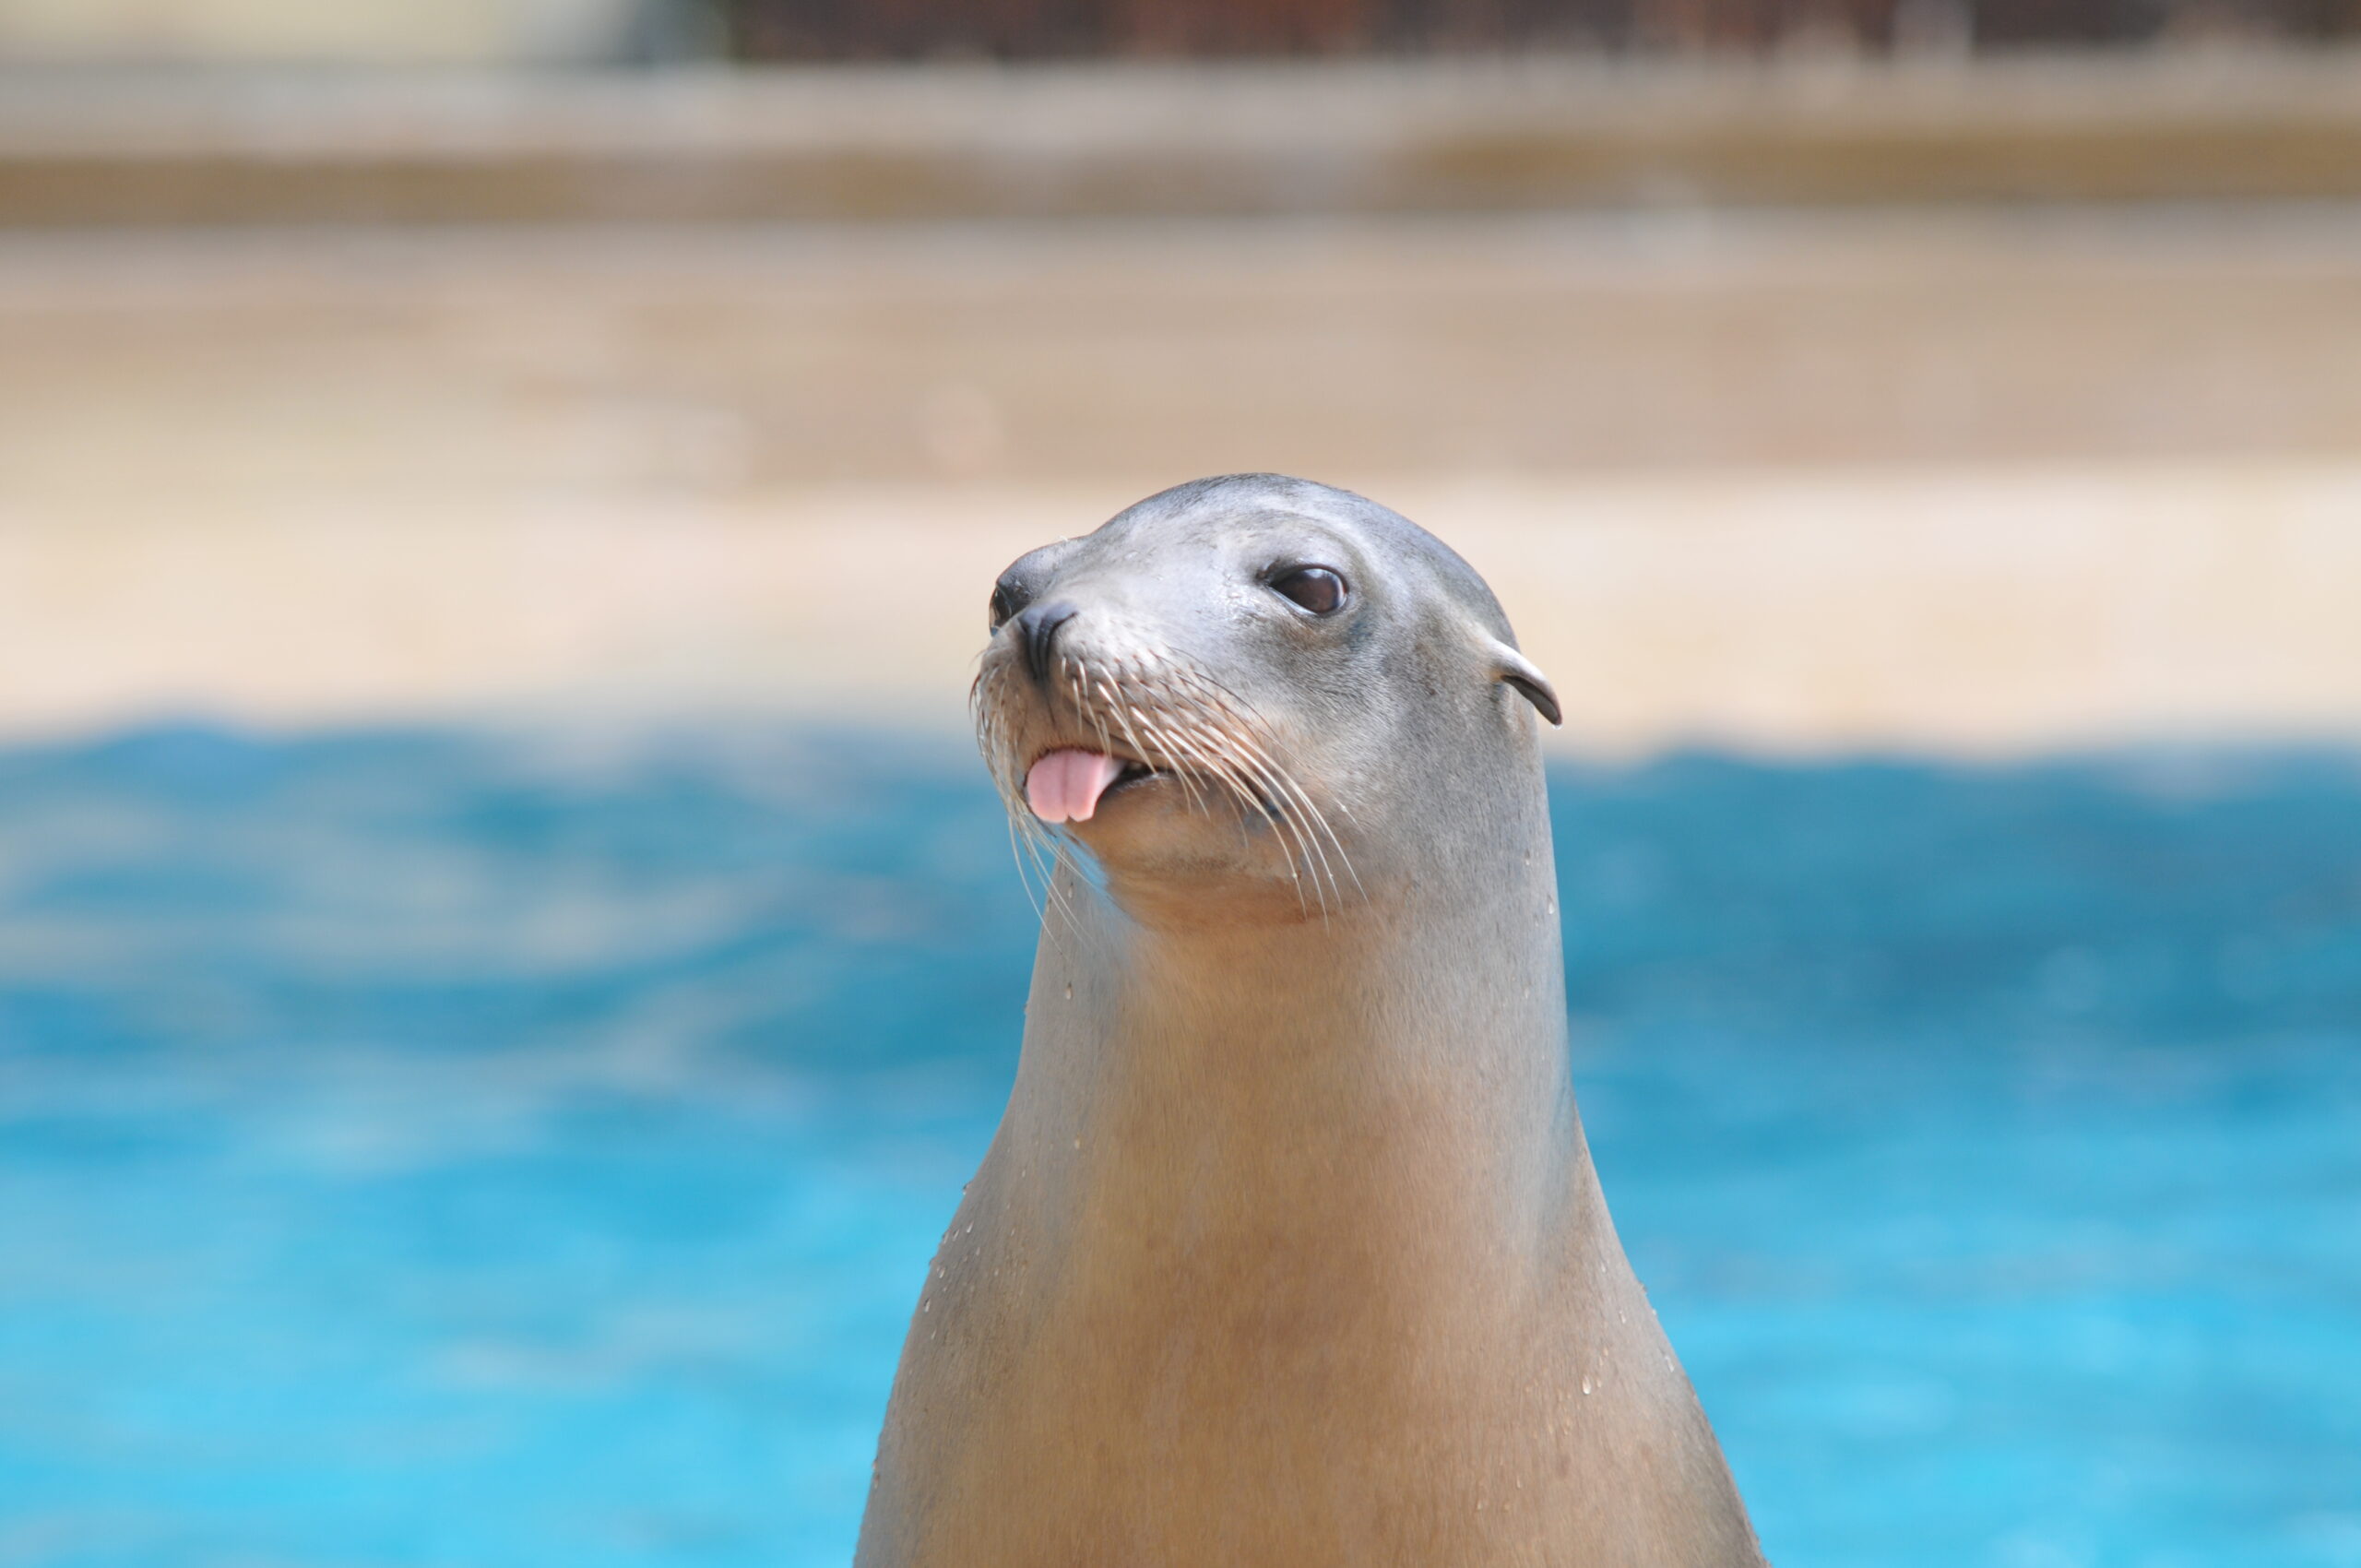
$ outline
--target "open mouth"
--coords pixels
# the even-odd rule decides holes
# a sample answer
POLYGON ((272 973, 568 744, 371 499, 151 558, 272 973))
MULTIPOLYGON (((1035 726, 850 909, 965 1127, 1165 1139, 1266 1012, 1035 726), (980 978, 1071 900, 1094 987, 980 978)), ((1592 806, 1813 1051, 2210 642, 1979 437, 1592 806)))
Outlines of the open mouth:
POLYGON ((1132 785, 1157 776, 1157 770, 1140 761, 1080 749, 1064 748, 1049 752, 1034 762, 1027 771, 1025 787, 1027 802, 1037 817, 1048 824, 1087 821, 1106 798, 1132 785))

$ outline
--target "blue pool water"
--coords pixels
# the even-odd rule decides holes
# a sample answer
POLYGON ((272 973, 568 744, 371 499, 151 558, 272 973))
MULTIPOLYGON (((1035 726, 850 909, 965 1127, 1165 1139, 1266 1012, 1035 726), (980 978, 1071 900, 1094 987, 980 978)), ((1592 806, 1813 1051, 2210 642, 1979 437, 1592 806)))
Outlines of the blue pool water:
MULTIPOLYGON (((1033 931, 995 802, 956 742, 769 731, 606 739, 389 733, 267 740, 194 728, 0 754, 0 1565, 551 1568, 843 1562, 896 1349, 931 1243, 996 1117, 1012 1066, 1033 931)), ((2096 758, 1988 771, 1885 762, 1783 767, 1700 757, 1554 776, 1579 1081, 1597 1157, 1629 1247, 1716 1420, 1774 1559, 1805 1564, 2314 1568, 2361 1563, 2361 766, 2331 755, 2096 758)))

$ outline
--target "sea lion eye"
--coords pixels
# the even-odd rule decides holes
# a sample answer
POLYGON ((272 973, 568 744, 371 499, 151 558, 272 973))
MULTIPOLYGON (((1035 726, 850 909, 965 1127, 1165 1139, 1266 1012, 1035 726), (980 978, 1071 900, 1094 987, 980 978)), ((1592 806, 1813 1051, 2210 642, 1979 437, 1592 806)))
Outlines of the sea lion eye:
POLYGON ((1012 617, 1024 608, 1026 597, 1020 588, 1006 579, 996 582, 989 601, 989 630, 996 632, 1012 617))
POLYGON ((1342 608, 1347 599, 1347 586, 1341 576, 1333 569, 1314 565, 1292 568, 1273 578, 1268 586, 1308 612, 1321 615, 1332 614, 1342 608))

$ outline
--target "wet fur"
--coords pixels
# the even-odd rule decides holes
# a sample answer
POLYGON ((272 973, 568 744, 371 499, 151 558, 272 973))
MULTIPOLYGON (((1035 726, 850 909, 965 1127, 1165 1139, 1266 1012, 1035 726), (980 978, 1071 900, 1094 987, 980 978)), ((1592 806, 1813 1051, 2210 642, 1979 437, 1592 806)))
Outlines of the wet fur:
POLYGON ((1059 678, 1028 686, 1006 637, 989 649, 978 687, 979 736, 1020 826, 1023 768, 1054 744, 1101 745, 1174 769, 1050 845, 1051 878, 1017 1079, 1005 1118, 931 1265, 896 1378, 857 1561, 864 1568, 1392 1564, 1743 1565, 1762 1561, 1712 1432, 1616 1240, 1584 1141, 1567 1075, 1562 976, 1548 825, 1529 678, 1490 592, 1447 548, 1371 502, 1302 481, 1246 475, 1172 491, 1026 563, 1085 609, 1062 639, 1059 678), (1347 574, 1370 597, 1356 625, 1300 625, 1231 586, 1260 556, 1299 539, 1352 556, 1347 574))

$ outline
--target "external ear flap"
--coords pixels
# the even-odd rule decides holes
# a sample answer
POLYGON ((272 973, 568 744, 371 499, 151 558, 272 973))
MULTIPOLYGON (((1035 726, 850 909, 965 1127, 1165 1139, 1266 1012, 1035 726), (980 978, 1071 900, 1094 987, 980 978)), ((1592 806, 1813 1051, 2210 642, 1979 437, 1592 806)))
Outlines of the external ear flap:
POLYGON ((1562 713, 1559 699, 1548 679, 1529 659, 1504 643, 1494 641, 1491 649, 1499 679, 1509 685, 1528 700, 1551 726, 1562 726, 1562 713))

